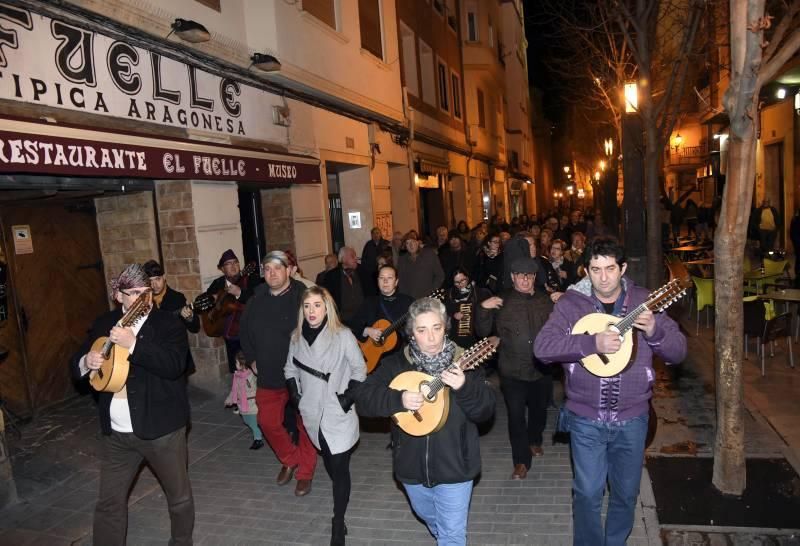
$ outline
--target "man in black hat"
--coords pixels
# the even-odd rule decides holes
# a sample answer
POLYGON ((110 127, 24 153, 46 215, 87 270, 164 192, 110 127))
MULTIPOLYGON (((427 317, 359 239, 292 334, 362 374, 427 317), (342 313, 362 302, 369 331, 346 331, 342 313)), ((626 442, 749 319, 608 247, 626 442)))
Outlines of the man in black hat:
MULTIPOLYGON (((200 323, 199 317, 187 303, 185 295, 168 286, 163 268, 160 263, 154 260, 150 260, 144 264, 144 270, 149 278, 153 293, 152 297, 154 305, 160 310, 169 312, 181 319, 188 332, 199 333, 200 323)), ((195 372, 195 366, 190 350, 187 354, 187 376, 195 372)))
POLYGON ((257 267, 250 275, 243 275, 238 258, 232 249, 227 249, 221 256, 217 266, 223 274, 212 282, 205 292, 215 298, 224 297, 229 294, 236 300, 236 309, 226 317, 222 336, 225 341, 228 364, 230 373, 235 372, 235 356, 240 351, 239 332, 239 322, 247 300, 251 297, 255 288, 261 281, 257 267))
POLYGON ((512 286, 500 296, 495 296, 482 301, 478 309, 476 329, 479 336, 489 335, 493 329, 501 341, 499 348, 499 375, 508 413, 508 425, 514 468, 511 479, 524 479, 531 464, 533 456, 543 456, 542 437, 546 422, 546 411, 553 381, 546 368, 541 367, 533 353, 533 344, 537 334, 549 317, 553 304, 546 293, 534 291, 534 283, 539 267, 535 259, 529 256, 520 256, 510 264, 510 278, 512 286))

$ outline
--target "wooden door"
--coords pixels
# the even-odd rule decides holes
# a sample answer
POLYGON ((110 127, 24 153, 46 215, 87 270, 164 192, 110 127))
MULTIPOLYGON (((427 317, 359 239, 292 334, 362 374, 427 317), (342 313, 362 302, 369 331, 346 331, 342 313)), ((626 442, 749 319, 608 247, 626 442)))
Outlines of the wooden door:
POLYGON ((63 200, 45 204, 31 203, 4 205, 0 210, 6 254, 9 264, 9 301, 14 315, 1 335, 18 348, 0 368, 0 378, 9 379, 10 383, 4 383, 3 394, 11 408, 20 413, 27 413, 61 400, 74 392, 68 366, 69 360, 82 342, 92 321, 108 308, 106 284, 104 279, 93 202, 63 200), (33 248, 32 254, 16 254, 12 229, 16 225, 29 225, 33 248))

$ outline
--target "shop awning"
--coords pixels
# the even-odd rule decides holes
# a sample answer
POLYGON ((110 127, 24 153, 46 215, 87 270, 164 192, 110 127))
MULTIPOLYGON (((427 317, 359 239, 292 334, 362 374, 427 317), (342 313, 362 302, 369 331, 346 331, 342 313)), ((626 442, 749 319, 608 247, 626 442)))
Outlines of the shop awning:
POLYGON ((448 160, 417 153, 417 159, 415 163, 415 171, 421 174, 434 175, 449 175, 450 169, 448 160))
POLYGON ((313 157, 274 153, 248 148, 178 139, 169 139, 77 127, 59 124, 38 123, 25 120, 0 118, 0 174, 23 173, 39 175, 82 177, 170 179, 230 181, 243 181, 276 185, 321 182, 319 160, 313 157))

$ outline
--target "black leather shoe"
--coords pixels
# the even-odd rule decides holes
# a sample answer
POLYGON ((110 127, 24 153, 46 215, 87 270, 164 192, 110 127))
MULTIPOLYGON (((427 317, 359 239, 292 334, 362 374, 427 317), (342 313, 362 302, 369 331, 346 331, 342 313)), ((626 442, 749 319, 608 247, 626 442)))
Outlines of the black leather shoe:
POLYGON ((262 448, 264 445, 264 441, 262 440, 254 440, 249 449, 253 450, 257 450, 262 448))

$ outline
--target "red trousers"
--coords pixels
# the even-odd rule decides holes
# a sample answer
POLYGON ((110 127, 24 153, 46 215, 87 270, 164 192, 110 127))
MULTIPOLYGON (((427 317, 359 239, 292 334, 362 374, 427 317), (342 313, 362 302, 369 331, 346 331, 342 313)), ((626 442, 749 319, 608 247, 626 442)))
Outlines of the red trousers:
POLYGON ((256 403, 258 407, 257 422, 269 444, 282 464, 288 467, 297 467, 295 474, 296 479, 311 480, 313 477, 317 461, 317 452, 310 440, 298 412, 297 416, 298 444, 293 443, 289 434, 283 425, 285 409, 289 399, 288 389, 270 389, 258 388, 256 394, 256 403))

